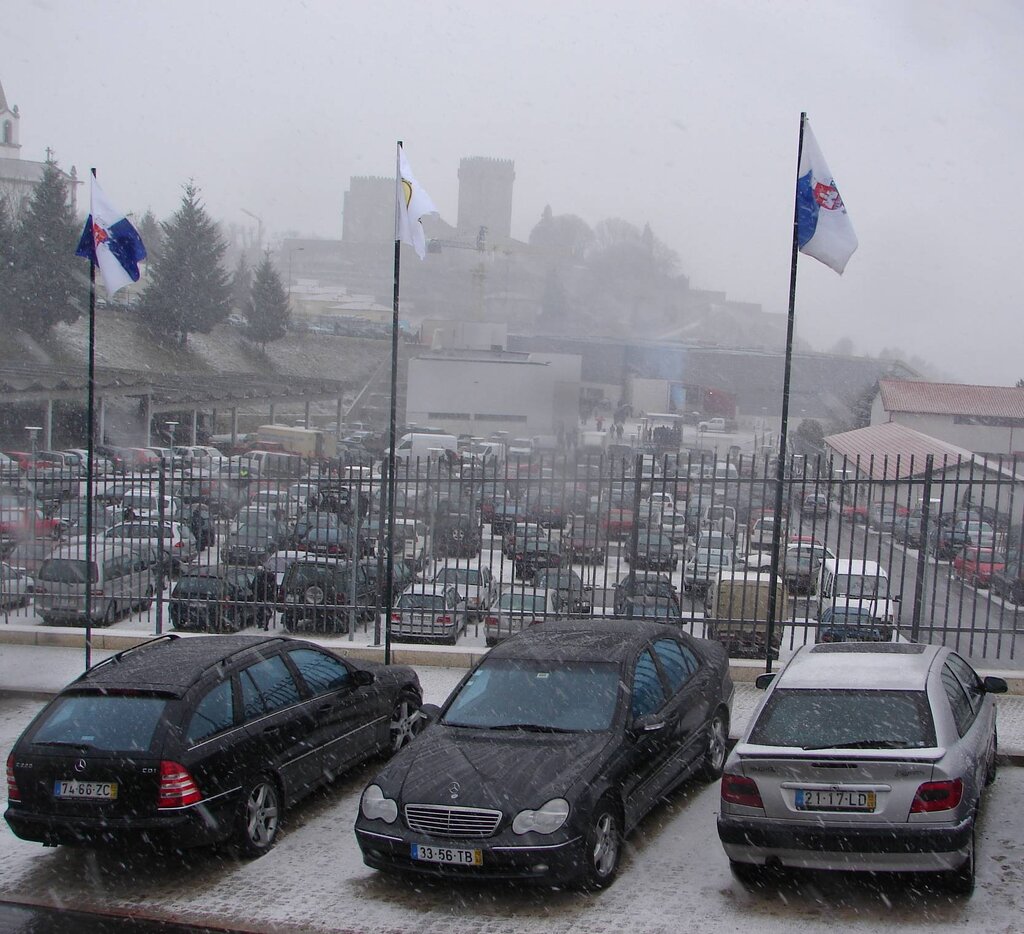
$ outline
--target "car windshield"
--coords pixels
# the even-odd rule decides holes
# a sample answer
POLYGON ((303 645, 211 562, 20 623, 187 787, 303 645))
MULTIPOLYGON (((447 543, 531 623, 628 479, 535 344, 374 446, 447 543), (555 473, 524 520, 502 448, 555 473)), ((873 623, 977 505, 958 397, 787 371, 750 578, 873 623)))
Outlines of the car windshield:
POLYGON ((615 712, 620 680, 618 666, 605 662, 578 662, 514 659, 487 660, 477 669, 452 699, 441 722, 448 726, 493 729, 522 727, 557 732, 605 731, 611 727, 615 712))
POLYGON ((498 607, 503 610, 517 611, 529 613, 543 613, 546 609, 546 599, 544 594, 529 594, 507 593, 500 596, 498 607))
POLYGON ((84 751, 123 752, 141 752, 149 750, 168 701, 160 696, 132 694, 80 694, 59 696, 41 717, 30 740, 35 746, 72 747, 84 751))
POLYGON ((215 596, 221 593, 228 583, 222 578, 210 575, 198 575, 196 576, 187 576, 180 578, 175 588, 175 595, 181 597, 215 596))
POLYGON ((439 571, 435 577, 437 583, 452 585, 463 584, 479 585, 481 582, 481 574, 479 570, 471 569, 444 568, 439 571))
POLYGON ((887 580, 874 575, 839 575, 837 582, 837 593, 854 597, 865 597, 886 596, 887 590, 887 580))
POLYGON ((779 688, 773 692, 750 734, 749 742, 756 745, 798 747, 809 749, 842 748, 925 748, 935 746, 935 731, 926 693, 922 691, 871 690, 793 689, 779 688))

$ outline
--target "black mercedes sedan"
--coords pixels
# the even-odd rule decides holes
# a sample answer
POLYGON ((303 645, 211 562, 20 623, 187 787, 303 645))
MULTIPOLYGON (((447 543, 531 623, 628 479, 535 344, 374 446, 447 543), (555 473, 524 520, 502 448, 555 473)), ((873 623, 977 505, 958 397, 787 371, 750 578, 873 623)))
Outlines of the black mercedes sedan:
POLYGON ((692 774, 710 782, 722 774, 733 692, 726 653, 719 644, 694 638, 665 625, 643 621, 583 620, 547 623, 515 635, 497 646, 468 674, 441 709, 426 708, 433 722, 373 778, 362 795, 355 831, 366 865, 382 870, 445 877, 537 880, 549 884, 568 883, 591 889, 607 886, 616 876, 624 838, 655 805, 692 774))

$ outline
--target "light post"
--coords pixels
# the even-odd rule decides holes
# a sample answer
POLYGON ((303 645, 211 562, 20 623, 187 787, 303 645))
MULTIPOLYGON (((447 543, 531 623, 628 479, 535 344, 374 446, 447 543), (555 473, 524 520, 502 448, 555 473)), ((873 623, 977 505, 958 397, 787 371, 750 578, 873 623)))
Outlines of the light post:
MULTIPOLYGON (((176 429, 179 423, 176 419, 165 422, 169 437, 169 444, 170 456, 169 460, 170 478, 170 494, 173 499, 174 493, 174 453, 176 429)), ((171 516, 172 520, 179 517, 171 516)))
MULTIPOLYGON (((36 459, 37 447, 37 439, 39 434, 42 430, 42 426, 25 426, 25 430, 28 432, 30 441, 31 461, 31 475, 30 480, 32 488, 34 501, 38 499, 37 483, 38 479, 36 459)), ((35 502, 33 502, 33 511, 35 506, 35 502)))

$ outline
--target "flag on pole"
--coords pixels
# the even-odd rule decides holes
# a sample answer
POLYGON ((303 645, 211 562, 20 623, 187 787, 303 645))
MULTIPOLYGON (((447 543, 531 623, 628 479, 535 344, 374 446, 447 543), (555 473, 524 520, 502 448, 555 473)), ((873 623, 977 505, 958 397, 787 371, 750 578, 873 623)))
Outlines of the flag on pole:
POLYGON ((809 122, 805 117, 802 149, 799 162, 797 189, 797 230, 799 250, 817 259, 842 274, 849 259, 857 248, 858 242, 842 198, 811 130, 809 122))
POLYGON ((430 197, 415 179, 400 143, 399 145, 399 174, 396 187, 396 229, 395 238, 413 247, 421 260, 425 258, 426 250, 426 237, 420 219, 425 215, 438 213, 430 197))
POLYGON ((146 249, 137 231, 124 215, 113 207, 93 177, 91 181, 91 213, 87 219, 75 254, 86 258, 99 268, 107 291, 112 294, 140 277, 138 263, 146 258, 146 249))

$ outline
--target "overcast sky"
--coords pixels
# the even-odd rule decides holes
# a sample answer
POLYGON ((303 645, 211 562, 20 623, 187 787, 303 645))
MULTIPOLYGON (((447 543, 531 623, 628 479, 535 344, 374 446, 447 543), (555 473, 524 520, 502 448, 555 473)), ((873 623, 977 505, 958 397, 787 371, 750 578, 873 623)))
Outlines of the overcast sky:
POLYGON ((677 252, 692 284, 783 313, 787 307, 799 113, 806 110, 861 241, 842 278, 807 256, 798 263, 797 333, 823 349, 845 334, 860 352, 900 346, 966 381, 1011 383, 1024 374, 1022 159, 1024 155, 1024 5, 1017 0, 837 0, 754 2, 711 0, 472 3, 311 0, 264 5, 238 0, 132 3, 7 0, 0 77, 10 104, 20 105, 22 158, 40 160, 51 145, 63 167, 97 168, 108 195, 122 210, 170 215, 179 203, 183 182, 195 178, 213 215, 228 223, 251 224, 243 208, 262 218, 268 231, 340 237, 342 200, 351 175, 393 175, 395 140, 401 138, 417 177, 449 221, 456 220, 458 161, 472 155, 512 158, 516 169, 513 235, 525 239, 546 205, 593 222, 615 215, 652 229, 677 252))

